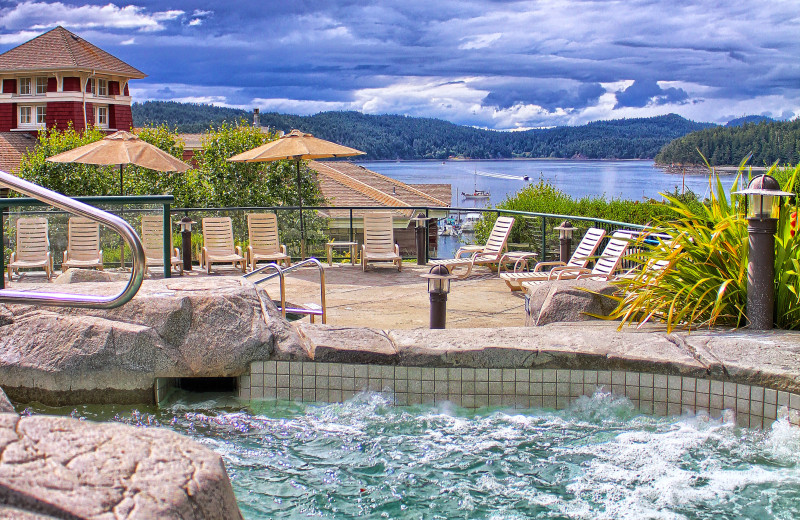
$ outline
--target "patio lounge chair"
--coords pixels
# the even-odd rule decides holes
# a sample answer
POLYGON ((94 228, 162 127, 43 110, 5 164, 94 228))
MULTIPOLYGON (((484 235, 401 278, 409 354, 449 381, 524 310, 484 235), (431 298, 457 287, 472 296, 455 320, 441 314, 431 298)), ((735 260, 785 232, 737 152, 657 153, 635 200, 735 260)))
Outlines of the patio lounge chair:
MULTIPOLYGON (((142 232, 141 239, 145 255, 146 269, 159 266, 163 267, 164 263, 163 240, 163 217, 159 216, 143 216, 141 226, 142 232)), ((173 247, 172 238, 172 230, 170 226, 170 250, 171 254, 170 263, 171 267, 176 267, 181 277, 183 274, 183 263, 179 256, 179 249, 173 247)))
POLYGON ((291 258, 287 253, 286 245, 281 244, 278 231, 277 216, 273 213, 251 213, 247 216, 249 239, 246 258, 251 270, 255 270, 258 261, 275 262, 289 267, 291 263, 291 258))
POLYGON ((382 212, 369 212, 364 214, 364 241, 361 252, 361 258, 362 270, 365 271, 369 262, 390 262, 397 266, 399 272, 402 268, 402 258, 399 252, 399 246, 393 242, 393 221, 391 212, 384 211, 382 212))
POLYGON ((496 221, 485 246, 479 250, 475 251, 468 257, 461 257, 462 250, 458 251, 453 259, 434 260, 429 263, 432 265, 443 265, 452 270, 462 267, 466 269, 464 273, 456 275, 462 279, 468 277, 475 265, 487 265, 498 264, 504 252, 515 219, 511 217, 498 217, 496 221))
POLYGON ((585 233, 571 257, 568 263, 557 261, 541 262, 537 263, 532 271, 522 272, 512 272, 500 273, 500 276, 512 291, 518 291, 522 289, 522 283, 526 281, 540 281, 549 279, 552 272, 558 272, 558 270, 566 268, 585 268, 589 261, 596 251, 601 241, 605 235, 605 230, 597 228, 590 228, 585 233), (542 269, 549 266, 556 266, 550 271, 543 271, 542 269))
POLYGON ((209 275, 211 271, 211 264, 216 263, 231 263, 234 268, 240 268, 243 273, 246 269, 246 261, 242 254, 241 247, 234 245, 231 217, 224 217, 220 218, 202 218, 204 245, 201 251, 201 268, 205 268, 209 275))
POLYGON ((62 261, 62 272, 72 267, 81 268, 95 268, 103 271, 103 257, 100 245, 99 223, 83 217, 71 217, 68 222, 68 245, 62 261))
POLYGON ((48 235, 48 220, 42 216, 36 218, 19 218, 16 223, 16 251, 12 252, 7 269, 9 282, 12 280, 12 274, 22 268, 32 268, 43 267, 48 279, 52 278, 53 264, 48 235))
POLYGON ((547 281, 555 281, 573 279, 608 280, 614 278, 625 253, 629 248, 632 240, 630 233, 623 231, 618 231, 614 233, 592 269, 577 267, 565 267, 555 272, 549 272, 549 277, 536 280, 522 282, 522 288, 529 289, 547 281))

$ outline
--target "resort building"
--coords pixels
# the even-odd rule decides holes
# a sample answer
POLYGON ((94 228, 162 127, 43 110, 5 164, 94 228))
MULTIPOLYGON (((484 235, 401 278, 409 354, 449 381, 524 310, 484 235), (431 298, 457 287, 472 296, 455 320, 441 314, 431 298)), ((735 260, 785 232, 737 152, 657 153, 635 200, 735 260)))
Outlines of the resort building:
POLYGON ((78 131, 94 125, 110 133, 119 130, 129 130, 132 126, 131 99, 129 92, 129 80, 147 77, 142 72, 67 30, 59 26, 0 55, 0 166, 5 170, 16 170, 22 152, 34 145, 38 131, 51 128, 66 128, 71 124, 78 131))

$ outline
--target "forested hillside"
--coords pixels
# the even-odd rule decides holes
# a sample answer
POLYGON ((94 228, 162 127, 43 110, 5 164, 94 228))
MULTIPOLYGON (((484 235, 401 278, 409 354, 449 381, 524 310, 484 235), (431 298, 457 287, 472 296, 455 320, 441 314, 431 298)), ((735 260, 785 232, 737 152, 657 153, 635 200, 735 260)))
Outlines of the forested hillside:
MULTIPOLYGON (((653 158, 664 145, 674 139, 712 125, 692 122, 674 114, 650 118, 600 121, 577 127, 561 127, 514 132, 501 132, 456 125, 442 120, 390 115, 367 115, 356 112, 324 112, 309 117, 263 112, 260 117, 261 125, 285 131, 297 128, 321 138, 347 145, 367 152, 366 159, 443 159, 453 156, 483 159, 525 157, 532 158, 641 159, 653 158)), ((232 122, 244 119, 249 125, 252 121, 252 113, 206 105, 166 102, 146 102, 133 104, 134 125, 140 126, 164 123, 181 132, 201 132, 226 120, 232 122)))
POLYGON ((656 162, 662 164, 703 164, 701 154, 706 157, 712 165, 737 165, 750 153, 754 153, 749 163, 754 166, 771 165, 776 161, 780 164, 797 164, 800 160, 800 119, 789 122, 771 122, 751 123, 734 127, 718 127, 707 129, 689 134, 666 145, 656 157, 656 162))

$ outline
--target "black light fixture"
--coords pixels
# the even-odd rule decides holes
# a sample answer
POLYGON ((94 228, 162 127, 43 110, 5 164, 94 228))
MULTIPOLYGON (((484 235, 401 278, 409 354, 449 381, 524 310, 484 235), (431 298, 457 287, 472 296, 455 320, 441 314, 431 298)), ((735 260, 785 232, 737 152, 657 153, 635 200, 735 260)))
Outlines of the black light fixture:
POLYGON ((775 238, 781 197, 795 195, 781 190, 778 181, 769 175, 762 175, 752 179, 747 188, 733 193, 747 196, 749 247, 746 314, 749 328, 756 330, 768 330, 773 328, 774 322, 774 264, 775 238))
POLYGON ((430 300, 430 329, 444 329, 446 322, 446 308, 447 296, 450 291, 450 281, 458 277, 450 274, 449 268, 443 265, 436 265, 430 269, 429 273, 420 275, 428 280, 428 289, 430 300))
POLYGON ((178 222, 180 229, 182 241, 183 270, 190 271, 192 270, 192 265, 191 261, 192 255, 191 243, 192 225, 196 223, 187 215, 178 222))
POLYGON ((563 221, 559 226, 554 228, 555 230, 559 231, 560 251, 560 261, 566 263, 569 261, 571 251, 572 233, 578 229, 572 225, 570 221, 563 221))

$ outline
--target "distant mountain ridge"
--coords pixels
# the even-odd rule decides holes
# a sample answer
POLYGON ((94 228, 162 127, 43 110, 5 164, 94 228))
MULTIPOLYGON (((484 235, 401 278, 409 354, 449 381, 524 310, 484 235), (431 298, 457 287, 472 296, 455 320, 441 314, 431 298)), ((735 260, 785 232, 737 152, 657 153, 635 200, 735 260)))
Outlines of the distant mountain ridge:
MULTIPOLYGON (((286 131, 297 128, 323 138, 365 151, 365 159, 445 159, 449 157, 461 157, 479 159, 520 158, 648 159, 652 159, 664 145, 691 132, 715 126, 708 123, 695 123, 675 114, 646 118, 599 121, 576 127, 560 127, 513 132, 502 132, 457 125, 443 120, 395 115, 369 115, 356 112, 324 112, 310 116, 267 113, 260 114, 260 125, 286 131)), ((224 122, 235 123, 243 120, 250 125, 253 117, 250 112, 201 104, 187 104, 172 102, 149 101, 132 105, 134 126, 143 126, 163 123, 184 133, 199 133, 224 122)))
POLYGON ((778 121, 768 116, 758 115, 750 115, 733 119, 727 122, 724 126, 729 127, 742 126, 749 123, 772 122, 778 121))

